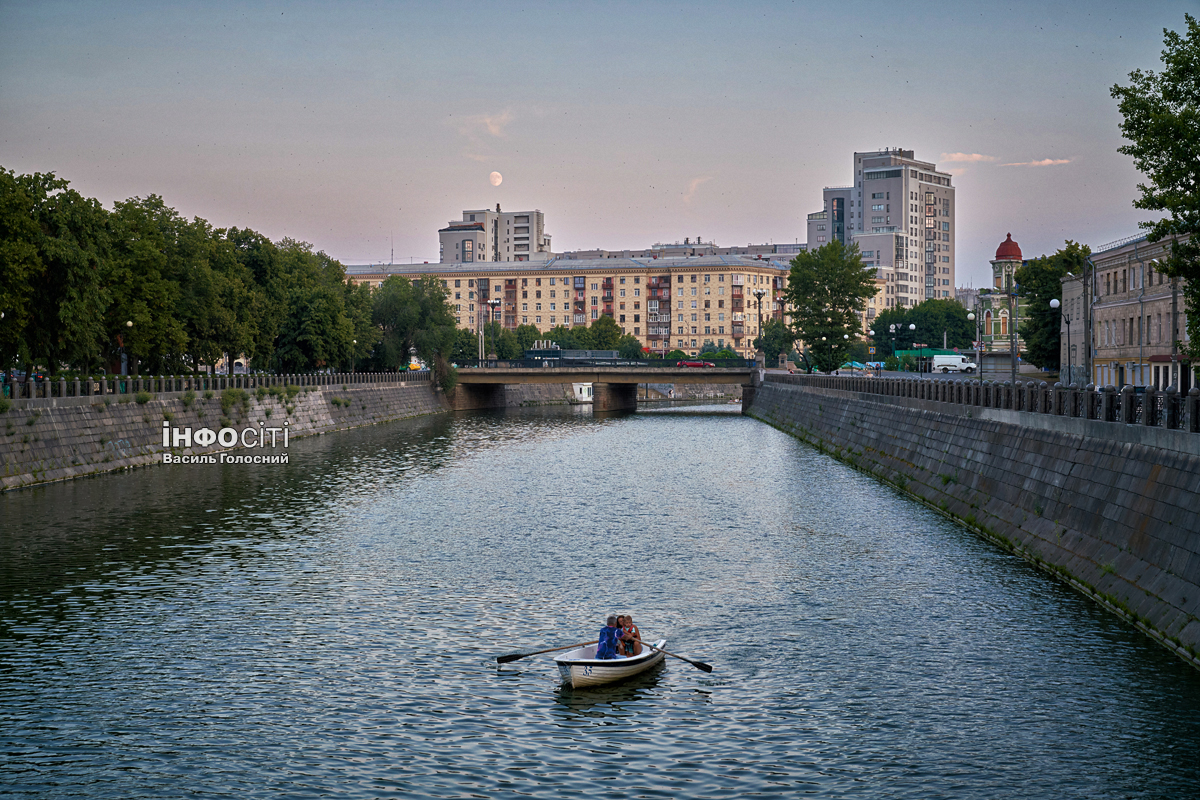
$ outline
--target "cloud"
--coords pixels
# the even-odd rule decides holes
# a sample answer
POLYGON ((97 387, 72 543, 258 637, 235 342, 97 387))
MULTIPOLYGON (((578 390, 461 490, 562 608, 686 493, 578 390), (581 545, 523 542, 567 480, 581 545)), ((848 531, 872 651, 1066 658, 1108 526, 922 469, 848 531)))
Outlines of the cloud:
POLYGON ((975 153, 966 153, 957 152, 953 153, 942 153, 939 160, 943 162, 975 163, 980 162, 993 162, 998 160, 996 156, 991 156, 975 153))
POLYGON ((489 134, 496 137, 502 137, 504 134, 504 127, 515 118, 510 110, 506 110, 500 114, 493 116, 484 115, 478 118, 486 128, 489 134))
POLYGON ((952 168, 944 171, 953 176, 960 176, 968 172, 968 168, 952 168))
POLYGON ((1015 162, 1002 164, 999 166, 1019 166, 1036 167, 1060 165, 1071 163, 1071 159, 1048 159, 1025 162, 1015 162))
POLYGON ((710 175, 693 179, 689 183, 687 192, 683 196, 684 203, 690 203, 693 196, 694 196, 700 185, 712 179, 710 175))

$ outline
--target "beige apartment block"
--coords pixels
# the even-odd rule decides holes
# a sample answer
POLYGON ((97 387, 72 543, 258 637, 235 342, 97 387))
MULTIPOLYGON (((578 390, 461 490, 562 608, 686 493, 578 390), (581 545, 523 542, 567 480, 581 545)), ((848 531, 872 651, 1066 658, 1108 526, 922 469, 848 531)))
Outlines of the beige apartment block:
POLYGON ((408 265, 351 265, 346 268, 348 280, 378 288, 389 276, 398 275, 414 280, 429 274, 442 282, 459 326, 478 332, 491 315, 507 329, 531 324, 544 333, 559 325, 586 327, 603 315, 612 317, 624 333, 635 336, 650 351, 665 353, 676 348, 695 355, 708 339, 719 347, 728 347, 747 357, 753 357, 753 341, 759 333, 759 299, 763 324, 773 318, 786 321, 784 295, 789 268, 786 263, 764 258, 707 255, 699 257, 635 259, 631 258, 567 259, 500 264, 481 262, 408 265))
POLYGON ((850 186, 826 187, 823 191, 823 210, 807 215, 809 250, 835 240, 847 245, 857 242, 863 252, 885 253, 887 258, 875 258, 886 277, 885 306, 913 306, 926 299, 954 297, 955 275, 955 190, 950 173, 939 171, 933 163, 916 160, 912 150, 888 149, 854 154, 853 167, 854 182, 850 186))
POLYGON ((1178 387, 1184 392, 1196 382, 1193 366, 1181 356, 1188 339, 1184 301, 1179 284, 1158 270, 1158 262, 1165 257, 1168 242, 1149 243, 1144 236, 1136 236, 1099 247, 1091 256, 1094 269, 1090 290, 1093 295, 1091 336, 1095 354, 1092 367, 1092 378, 1096 385, 1178 387))
POLYGON ((551 236, 545 233, 544 215, 540 210, 511 212, 502 212, 499 203, 494 211, 484 209, 463 211, 463 220, 449 222, 447 227, 439 230, 439 262, 446 263, 546 261, 553 256, 550 245, 551 236))

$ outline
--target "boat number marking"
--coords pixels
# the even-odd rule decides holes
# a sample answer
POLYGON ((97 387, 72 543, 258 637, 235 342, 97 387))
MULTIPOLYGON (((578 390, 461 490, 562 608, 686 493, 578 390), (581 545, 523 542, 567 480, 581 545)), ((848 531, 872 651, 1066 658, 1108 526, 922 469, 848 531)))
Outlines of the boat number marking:
POLYGON ((584 665, 584 676, 592 676, 592 666, 588 665, 584 665))

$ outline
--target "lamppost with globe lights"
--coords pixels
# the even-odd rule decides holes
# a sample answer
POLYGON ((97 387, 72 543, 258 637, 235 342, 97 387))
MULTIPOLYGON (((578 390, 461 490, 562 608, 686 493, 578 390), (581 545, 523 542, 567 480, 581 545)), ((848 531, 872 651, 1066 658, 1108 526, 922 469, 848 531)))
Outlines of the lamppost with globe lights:
POLYGON ((765 342, 763 338, 762 321, 762 299, 767 294, 766 290, 760 287, 756 289, 752 292, 756 299, 757 303, 757 312, 758 320, 757 329, 759 345, 759 349, 765 353, 765 342))
MULTIPOLYGON (((124 343, 124 337, 118 337, 120 346, 119 350, 121 363, 120 367, 122 375, 129 375, 130 373, 124 343)), ((132 328, 133 324, 131 320, 127 320, 125 324, 127 330, 132 328)))
MULTIPOLYGON (((875 331, 872 329, 868 330, 868 334, 872 342, 874 342, 875 331)), ((876 367, 876 374, 878 375, 880 367, 876 367)), ((878 357, 878 354, 875 355, 878 357)))
POLYGON ((496 351, 496 338, 495 327, 491 324, 495 322, 495 311, 502 301, 497 297, 493 297, 487 301, 490 308, 488 329, 492 332, 492 349, 489 358, 494 360, 498 357, 496 351))
MULTIPOLYGON (((918 373, 923 373, 923 347, 924 343, 921 343, 921 348, 919 349, 918 366, 918 373)), ((915 336, 915 331, 916 327, 914 323, 910 323, 908 327, 910 332, 915 336)))
POLYGON ((973 311, 968 313, 967 318, 970 321, 976 323, 976 330, 975 351, 977 359, 977 365, 979 373, 979 379, 981 383, 983 379, 983 367, 981 333, 981 321, 977 321, 977 316, 973 311))
MULTIPOLYGON (((1064 311, 1061 315, 1062 320, 1066 323, 1067 329, 1067 348, 1068 362, 1067 369, 1068 385, 1073 384, 1073 373, 1071 353, 1070 334, 1071 316, 1064 311)), ((1049 306, 1052 310, 1056 310, 1060 308, 1061 304, 1059 300, 1055 298, 1050 300, 1049 306)))

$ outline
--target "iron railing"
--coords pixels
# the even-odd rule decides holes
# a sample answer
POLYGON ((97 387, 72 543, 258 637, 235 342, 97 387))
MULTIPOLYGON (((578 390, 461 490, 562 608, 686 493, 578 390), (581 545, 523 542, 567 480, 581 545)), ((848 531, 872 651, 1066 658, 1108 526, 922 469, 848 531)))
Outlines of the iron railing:
POLYGON ((768 373, 765 382, 844 390, 885 398, 904 398, 959 405, 1012 410, 1034 414, 1045 414, 1200 433, 1200 387, 1192 387, 1185 396, 1171 386, 1163 392, 1150 386, 1144 389, 1127 386, 1121 388, 1055 384, 1051 386, 1044 382, 970 381, 811 375, 768 373))

